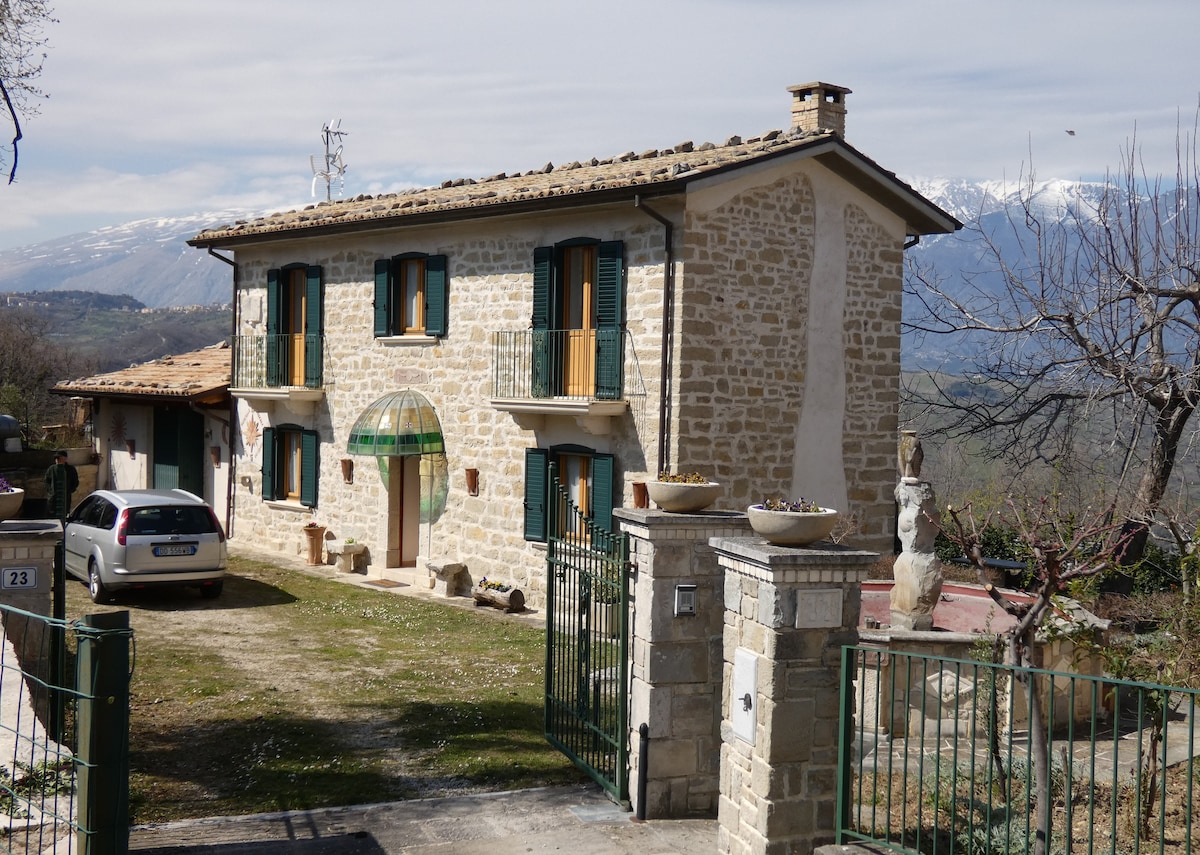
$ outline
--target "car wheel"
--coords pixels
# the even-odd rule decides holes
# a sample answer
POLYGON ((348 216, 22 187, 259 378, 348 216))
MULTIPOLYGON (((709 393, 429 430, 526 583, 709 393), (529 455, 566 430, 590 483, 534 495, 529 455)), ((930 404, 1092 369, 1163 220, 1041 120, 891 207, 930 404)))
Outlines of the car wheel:
POLYGON ((211 584, 201 586, 200 591, 202 598, 209 599, 214 599, 220 596, 223 589, 223 581, 217 581, 211 584))
POLYGON ((99 604, 106 603, 111 601, 111 594, 105 586, 100 578, 98 568, 95 562, 91 561, 88 566, 88 583, 90 595, 93 602, 99 604))

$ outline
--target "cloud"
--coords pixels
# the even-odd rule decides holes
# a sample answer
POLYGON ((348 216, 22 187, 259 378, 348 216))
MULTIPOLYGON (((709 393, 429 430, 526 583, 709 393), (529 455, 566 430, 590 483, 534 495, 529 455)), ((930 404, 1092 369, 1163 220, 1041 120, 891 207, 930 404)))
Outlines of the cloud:
POLYGON ((1004 4, 877 0, 612 0, 588 15, 567 14, 560 0, 440 0, 436 3, 319 2, 315 0, 211 0, 199 5, 155 0, 57 0, 42 84, 52 97, 27 125, 18 186, 0 189, 0 248, 30 241, 66 220, 108 225, 123 217, 202 209, 217 199, 293 205, 309 198, 309 156, 321 153, 320 127, 333 116, 343 120, 348 193, 354 194, 672 145, 683 140, 714 141, 788 126, 788 85, 819 79, 850 87, 846 136, 863 152, 899 175, 995 179, 1016 174, 1033 160, 1041 177, 1099 177, 1117 161, 1136 128, 1149 171, 1173 174, 1177 124, 1191 129, 1200 61, 1190 41, 1200 22, 1200 4, 1145 0, 1133 16, 1114 0, 1012 0, 1004 4))

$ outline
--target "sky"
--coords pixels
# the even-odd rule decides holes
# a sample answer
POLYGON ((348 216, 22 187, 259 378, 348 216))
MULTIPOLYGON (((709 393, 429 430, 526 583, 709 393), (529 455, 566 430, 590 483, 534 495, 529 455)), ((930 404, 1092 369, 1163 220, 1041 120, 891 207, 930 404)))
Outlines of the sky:
POLYGON ((215 226, 223 213, 290 209, 325 199, 323 182, 313 198, 310 154, 323 158, 322 127, 341 119, 346 198, 634 151, 750 136, 789 125, 790 86, 819 80, 849 88, 846 137, 850 144, 903 179, 1017 180, 1032 171, 1037 179, 1098 179, 1117 167, 1132 145, 1150 174, 1175 175, 1177 138, 1194 135, 1200 92, 1200 3, 1190 0, 611 0, 583 3, 576 0, 51 0, 57 21, 45 30, 51 44, 39 85, 50 95, 24 123, 17 181, 0 187, 0 250, 140 219, 212 213, 215 226))

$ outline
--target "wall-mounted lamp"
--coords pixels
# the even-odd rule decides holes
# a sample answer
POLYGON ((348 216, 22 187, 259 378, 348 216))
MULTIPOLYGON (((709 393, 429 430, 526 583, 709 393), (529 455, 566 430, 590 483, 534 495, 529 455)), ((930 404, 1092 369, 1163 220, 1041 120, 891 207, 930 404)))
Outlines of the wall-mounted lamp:
POLYGON ((136 459, 136 444, 135 439, 128 438, 125 440, 128 453, 131 459, 136 459))
POLYGON ((214 469, 219 469, 221 465, 221 446, 210 446, 210 455, 212 463, 214 469))
POLYGON ((349 484, 353 483, 354 467, 354 463, 353 459, 347 458, 342 458, 340 462, 343 479, 345 483, 349 484))
POLYGON ((478 482, 479 470, 476 468, 466 468, 465 471, 467 490, 469 496, 479 496, 479 487, 478 482))

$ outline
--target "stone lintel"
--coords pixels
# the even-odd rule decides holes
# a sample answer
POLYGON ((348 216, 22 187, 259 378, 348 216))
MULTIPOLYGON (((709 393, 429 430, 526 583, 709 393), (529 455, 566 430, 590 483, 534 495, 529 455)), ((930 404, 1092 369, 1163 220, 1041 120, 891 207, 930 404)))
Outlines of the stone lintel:
POLYGON ((809 547, 788 547, 772 545, 757 537, 714 537, 708 542, 717 553, 718 563, 728 571, 761 581, 777 585, 794 585, 820 583, 847 584, 865 581, 871 568, 879 557, 878 553, 825 543, 809 547))

